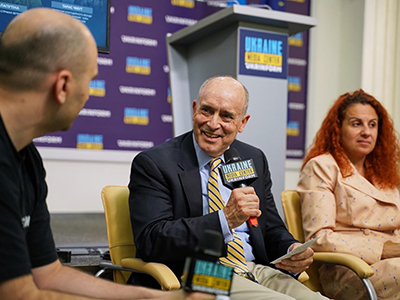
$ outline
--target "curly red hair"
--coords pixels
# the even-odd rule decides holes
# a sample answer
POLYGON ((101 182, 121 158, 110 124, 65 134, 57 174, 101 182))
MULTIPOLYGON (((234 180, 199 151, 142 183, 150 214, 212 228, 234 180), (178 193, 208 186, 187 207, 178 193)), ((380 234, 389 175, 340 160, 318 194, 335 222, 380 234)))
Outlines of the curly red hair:
POLYGON ((371 105, 375 110, 378 116, 378 135, 375 147, 371 153, 367 155, 365 162, 366 178, 381 188, 395 188, 400 186, 400 177, 399 173, 400 157, 400 149, 395 129, 391 118, 381 103, 372 96, 359 89, 352 94, 346 93, 340 96, 332 106, 317 133, 313 143, 304 160, 302 169, 310 159, 322 154, 331 154, 337 163, 344 178, 353 175, 353 169, 341 143, 341 124, 345 117, 347 107, 359 103, 365 105, 371 105))

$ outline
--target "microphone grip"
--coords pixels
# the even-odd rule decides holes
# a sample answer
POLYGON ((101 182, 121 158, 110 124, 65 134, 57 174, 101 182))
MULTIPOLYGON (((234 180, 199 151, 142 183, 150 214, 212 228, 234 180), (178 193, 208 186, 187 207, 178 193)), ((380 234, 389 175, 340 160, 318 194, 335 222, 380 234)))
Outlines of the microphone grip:
POLYGON ((248 221, 249 221, 249 224, 253 227, 258 227, 258 222, 257 217, 250 217, 248 221))
MULTIPOLYGON (((253 227, 258 227, 258 222, 257 217, 250 217, 248 221, 249 221, 249 224, 253 227)), ((240 188, 248 186, 244 183, 242 182, 238 182, 234 184, 235 189, 236 188, 240 188)))

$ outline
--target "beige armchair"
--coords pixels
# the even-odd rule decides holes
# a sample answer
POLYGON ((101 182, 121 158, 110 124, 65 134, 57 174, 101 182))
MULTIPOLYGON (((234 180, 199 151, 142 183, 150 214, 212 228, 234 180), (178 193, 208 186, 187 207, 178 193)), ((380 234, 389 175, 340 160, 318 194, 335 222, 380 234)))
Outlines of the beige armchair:
POLYGON ((99 267, 104 268, 95 275, 100 276, 105 270, 109 269, 113 270, 113 277, 115 282, 126 284, 131 272, 141 272, 151 275, 160 285, 162 290, 172 290, 180 288, 180 282, 173 272, 165 265, 158 263, 149 262, 147 263, 135 257, 136 252, 136 248, 134 243, 130 219, 129 206, 129 189, 125 186, 120 186, 110 185, 103 188, 101 195, 104 208, 107 228, 107 234, 110 254, 112 263, 102 262, 99 267))
MULTIPOLYGON (((353 271, 359 276, 367 290, 370 299, 374 300, 378 299, 374 288, 369 279, 374 273, 373 272, 369 265, 359 258, 353 255, 343 253, 323 252, 314 252, 314 262, 306 272, 310 278, 302 283, 311 289, 311 290, 323 293, 322 288, 319 282, 318 268, 318 264, 335 264, 344 266, 351 269, 353 271)), ((281 195, 281 199, 288 229, 291 234, 300 242, 304 242, 304 237, 301 213, 301 200, 299 194, 294 190, 284 190, 281 195)))

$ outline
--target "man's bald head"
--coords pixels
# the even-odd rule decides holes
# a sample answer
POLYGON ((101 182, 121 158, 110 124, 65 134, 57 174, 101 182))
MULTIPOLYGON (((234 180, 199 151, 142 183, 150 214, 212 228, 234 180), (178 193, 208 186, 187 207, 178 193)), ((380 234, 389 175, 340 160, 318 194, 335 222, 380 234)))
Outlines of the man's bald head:
POLYGON ((93 50, 89 51, 95 47, 95 42, 87 27, 77 20, 63 13, 48 9, 42 8, 38 8, 29 10, 15 17, 5 29, 0 40, 0 87, 11 90, 31 90, 39 86, 48 75, 59 70, 67 69, 77 76, 85 70, 85 63, 88 59, 88 56, 93 54, 93 50))

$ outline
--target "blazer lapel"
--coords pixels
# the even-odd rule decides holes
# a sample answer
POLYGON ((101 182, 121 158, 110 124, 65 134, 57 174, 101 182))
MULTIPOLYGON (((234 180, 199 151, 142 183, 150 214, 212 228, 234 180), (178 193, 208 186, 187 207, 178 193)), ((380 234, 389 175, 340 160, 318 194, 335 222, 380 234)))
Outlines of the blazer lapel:
POLYGON ((353 175, 345 178, 341 178, 341 182, 345 185, 350 186, 358 191, 367 195, 379 201, 392 204, 398 205, 398 199, 394 199, 395 195, 391 190, 384 191, 378 189, 366 179, 362 176, 356 171, 353 175))
POLYGON ((182 170, 178 175, 182 185, 189 210, 189 216, 199 216, 203 215, 202 201, 201 182, 198 165, 197 158, 195 152, 192 138, 192 134, 188 134, 182 141, 180 157, 178 163, 178 165, 182 170))

